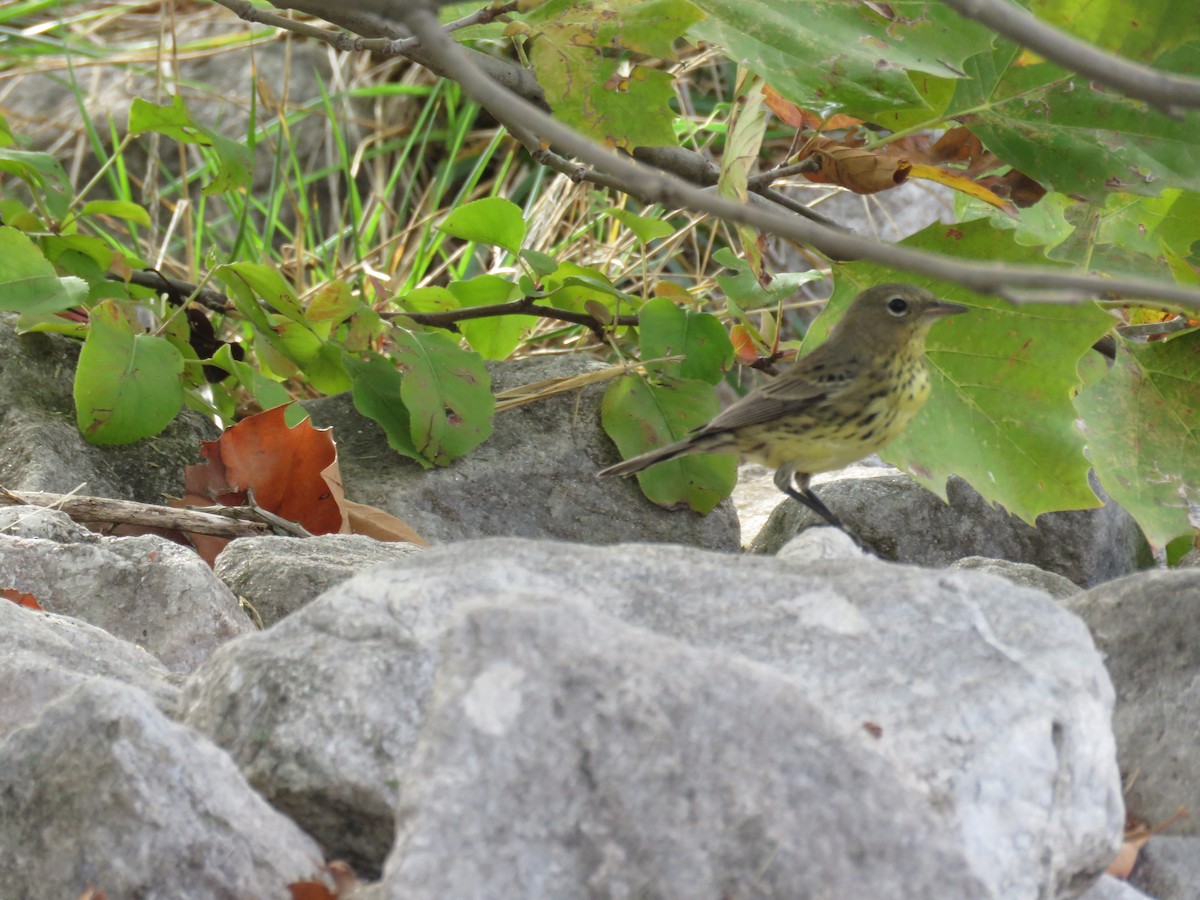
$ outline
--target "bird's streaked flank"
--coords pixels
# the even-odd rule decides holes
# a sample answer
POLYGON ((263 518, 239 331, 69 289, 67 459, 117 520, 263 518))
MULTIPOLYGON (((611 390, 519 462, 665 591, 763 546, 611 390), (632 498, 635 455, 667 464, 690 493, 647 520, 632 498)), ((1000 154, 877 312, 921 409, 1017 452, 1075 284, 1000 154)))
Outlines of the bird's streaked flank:
POLYGON ((664 461, 695 453, 733 453, 776 469, 775 486, 838 528, 847 529, 810 489, 811 476, 843 467, 878 451, 900 434, 928 399, 931 382, 924 353, 927 333, 939 318, 968 311, 966 307, 941 301, 924 289, 911 284, 885 284, 868 289, 856 297, 823 344, 794 363, 786 372, 757 388, 680 441, 640 455, 600 471, 598 476, 627 476, 664 461))

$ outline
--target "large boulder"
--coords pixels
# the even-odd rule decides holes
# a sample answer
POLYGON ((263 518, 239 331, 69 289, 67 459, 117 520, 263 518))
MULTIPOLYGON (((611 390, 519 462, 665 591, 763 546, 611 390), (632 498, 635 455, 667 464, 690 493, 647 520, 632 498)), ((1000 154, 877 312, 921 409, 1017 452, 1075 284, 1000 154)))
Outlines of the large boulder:
MULTIPOLYGON (((368 572, 337 587, 265 632, 227 644, 190 678, 181 706, 185 720, 229 750, 254 785, 323 842, 331 856, 345 856, 367 874, 377 870, 392 842, 395 806, 426 722, 444 635, 456 607, 482 600, 494 605, 573 602, 694 648, 768 667, 810 704, 873 752, 884 755, 946 820, 973 872, 996 898, 1035 898, 1043 888, 1069 897, 1101 873, 1119 844, 1124 815, 1110 723, 1113 692, 1086 627, 1045 595, 978 572, 937 572, 861 558, 800 565, 764 557, 739 557, 665 545, 584 546, 537 541, 491 540, 447 545, 368 572)), ((628 758, 630 766, 653 765, 653 759, 628 758)), ((686 752, 664 745, 666 759, 686 752)), ((637 702, 614 686, 614 696, 637 702)))

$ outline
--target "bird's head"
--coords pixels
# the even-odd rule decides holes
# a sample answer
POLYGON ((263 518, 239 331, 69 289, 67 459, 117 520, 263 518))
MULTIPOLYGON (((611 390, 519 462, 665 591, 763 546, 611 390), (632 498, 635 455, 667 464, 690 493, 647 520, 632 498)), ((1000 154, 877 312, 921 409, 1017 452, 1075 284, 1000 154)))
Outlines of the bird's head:
POLYGON ((836 327, 849 340, 857 343, 907 345, 915 341, 921 345, 931 326, 942 317, 968 312, 968 307, 942 301, 922 287, 903 283, 888 283, 869 288, 855 298, 836 327))

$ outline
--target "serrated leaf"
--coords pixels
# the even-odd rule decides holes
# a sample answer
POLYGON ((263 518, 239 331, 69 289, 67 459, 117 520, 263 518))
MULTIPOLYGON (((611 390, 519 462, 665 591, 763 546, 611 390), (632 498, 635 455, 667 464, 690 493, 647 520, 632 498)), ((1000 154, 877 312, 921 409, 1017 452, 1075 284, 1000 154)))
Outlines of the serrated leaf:
POLYGON ((555 30, 567 36, 576 43, 598 49, 629 50, 643 55, 665 59, 674 59, 674 41, 692 24, 703 18, 703 13, 689 0, 552 0, 528 12, 523 21, 530 31, 540 33, 555 30))
POLYGON ((801 5, 790 0, 696 0, 709 17, 690 29, 690 35, 725 47, 733 59, 756 73, 787 99, 799 105, 828 112, 841 111, 869 120, 881 113, 927 109, 926 117, 935 110, 916 83, 921 73, 941 80, 954 79, 966 58, 990 47, 994 36, 988 29, 962 18, 942 4, 916 0, 895 0, 886 4, 847 3, 842 0, 811 0, 801 5), (881 15, 879 9, 890 11, 890 16, 881 15))
POLYGON ((1093 87, 1086 80, 1048 64, 1020 65, 1020 47, 1004 41, 995 50, 969 59, 964 67, 970 78, 960 81, 947 112, 968 126, 991 151, 1035 180, 1061 193, 1080 194, 1101 202, 1112 190, 1157 196, 1165 186, 1194 191, 1200 190, 1200 112, 1190 111, 1175 119, 1124 97, 1093 87))
POLYGON ((38 247, 24 234, 12 227, 0 226, 0 310, 14 311, 33 317, 45 316, 77 306, 88 299, 88 284, 76 277, 60 277, 38 247))
POLYGON ((681 354, 686 357, 680 362, 655 364, 647 368, 675 377, 700 380, 712 384, 718 383, 732 364, 733 350, 729 337, 719 319, 713 315, 685 310, 667 298, 655 298, 644 304, 639 312, 639 339, 642 360, 647 360, 681 354))
POLYGON ((519 207, 504 198, 492 197, 471 202, 455 209, 437 226, 440 231, 465 240, 497 246, 516 254, 520 252, 526 231, 526 225, 519 207))
MULTIPOLYGON (((602 425, 626 459, 680 439, 693 429, 707 423, 720 409, 713 387, 702 381, 668 378, 656 384, 632 372, 615 380, 606 391, 602 403, 602 425)), ((640 485, 648 500, 668 508, 686 507, 705 515, 731 493, 737 478, 737 457, 731 455, 696 454, 661 463, 636 474, 640 485)))
POLYGON ((89 334, 81 350, 75 379, 74 392, 78 425, 85 438, 93 444, 125 444, 156 434, 169 424, 183 406, 183 359, 178 350, 163 338, 135 332, 134 326, 114 301, 104 301, 91 310, 89 334))
POLYGON ((413 443, 411 418, 408 410, 401 398, 402 377, 390 360, 372 354, 366 361, 355 358, 348 358, 345 365, 352 377, 352 394, 355 408, 361 413, 379 424, 386 434, 389 444, 395 451, 418 462, 427 469, 432 467, 432 463, 423 456, 413 443))
POLYGON ((1043 22, 1065 30, 1101 48, 1126 58, 1151 64, 1164 53, 1200 36, 1200 23, 1194 0, 1030 0, 1029 9, 1043 22))
MULTIPOLYGON (((805 342, 823 340, 832 322, 862 288, 889 281, 909 281, 928 287, 936 296, 972 307, 971 312, 936 324, 926 346, 934 389, 930 401, 904 433, 881 454, 944 499, 947 476, 958 473, 985 497, 1031 523, 1041 512, 1094 507, 1099 503, 1088 483, 1089 465, 1083 453, 1083 440, 1076 427, 1072 395, 1080 382, 1076 365, 1097 339, 1110 330, 1116 322, 1092 303, 1079 306, 1036 304, 1015 306, 944 283, 936 283, 869 264, 855 262, 838 270, 836 291, 827 312, 815 322, 805 342)), ((980 221, 949 226, 936 224, 902 243, 906 246, 954 257, 1017 263, 1044 261, 1036 251, 1016 245, 1009 234, 980 221)))
POLYGON ((490 377, 478 354, 463 350, 452 338, 441 332, 413 332, 395 328, 393 355, 402 374, 400 396, 411 417, 411 437, 416 450, 433 463, 444 466, 478 446, 491 434, 495 400, 490 388, 490 377))
POLYGON ((1177 536, 1193 534, 1200 526, 1200 437, 1195 426, 1200 412, 1200 334, 1194 331, 1167 341, 1144 344, 1118 340, 1117 356, 1105 379, 1076 397, 1075 405, 1082 417, 1090 458, 1106 492, 1135 518, 1150 541, 1161 548, 1177 536))
POLYGON ((620 73, 621 61, 601 58, 590 48, 572 43, 556 44, 541 36, 535 43, 530 57, 547 100, 557 117, 565 123, 598 141, 628 150, 638 146, 677 146, 669 104, 674 96, 673 78, 669 73, 636 65, 626 76, 620 73))

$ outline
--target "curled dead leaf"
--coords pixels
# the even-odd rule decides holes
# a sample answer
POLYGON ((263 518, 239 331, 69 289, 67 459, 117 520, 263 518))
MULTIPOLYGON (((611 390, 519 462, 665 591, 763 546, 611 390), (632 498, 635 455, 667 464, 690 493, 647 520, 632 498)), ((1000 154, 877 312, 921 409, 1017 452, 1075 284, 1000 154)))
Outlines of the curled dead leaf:
POLYGON ((905 182, 909 176, 912 166, 907 159, 897 158, 880 151, 872 151, 827 138, 813 137, 790 162, 796 163, 811 159, 819 162, 819 169, 804 174, 810 182, 837 185, 860 194, 870 194, 895 187, 905 182))

